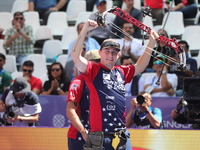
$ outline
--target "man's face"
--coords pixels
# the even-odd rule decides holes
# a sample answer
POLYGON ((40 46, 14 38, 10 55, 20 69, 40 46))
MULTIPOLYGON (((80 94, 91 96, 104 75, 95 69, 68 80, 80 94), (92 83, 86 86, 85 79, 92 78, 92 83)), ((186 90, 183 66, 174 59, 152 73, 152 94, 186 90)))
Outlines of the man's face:
POLYGON ((97 7, 97 8, 99 11, 101 13, 105 11, 106 11, 107 7, 106 9, 106 2, 104 1, 100 3, 97 7))
POLYGON ((13 23, 16 24, 18 22, 22 27, 24 24, 25 20, 23 16, 22 15, 18 15, 13 18, 13 23))
POLYGON ((4 63, 5 65, 5 60, 4 59, 0 57, 0 69, 3 68, 4 63))
POLYGON ((188 53, 188 49, 186 48, 186 44, 180 43, 179 45, 183 47, 183 50, 186 52, 184 53, 188 53))
POLYGON ((134 0, 124 0, 125 3, 128 8, 132 8, 134 4, 134 0))
POLYGON ((25 93, 15 93, 15 95, 18 99, 22 99, 24 97, 25 93))
POLYGON ((129 34, 130 35, 132 35, 134 32, 133 24, 129 23, 124 23, 123 26, 122 30, 129 34))
POLYGON ((131 58, 127 59, 124 59, 122 63, 122 65, 133 65, 133 62, 131 58))
POLYGON ((101 58, 101 63, 108 68, 110 68, 110 69, 114 66, 116 62, 119 57, 120 54, 119 53, 116 49, 115 51, 115 48, 111 47, 107 47, 103 48, 103 49, 99 51, 99 54, 101 58))
POLYGON ((32 76, 33 68, 34 67, 27 66, 23 66, 22 68, 23 74, 23 76, 31 77, 32 76))

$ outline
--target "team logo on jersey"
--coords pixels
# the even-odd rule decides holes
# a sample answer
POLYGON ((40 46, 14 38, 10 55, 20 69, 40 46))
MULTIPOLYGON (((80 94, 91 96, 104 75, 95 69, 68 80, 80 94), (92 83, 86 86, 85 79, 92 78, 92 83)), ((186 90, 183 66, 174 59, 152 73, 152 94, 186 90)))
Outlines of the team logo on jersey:
POLYGON ((103 73, 103 79, 106 80, 110 80, 110 74, 103 73))
POLYGON ((77 90, 75 89, 79 86, 77 84, 73 84, 71 85, 69 90, 77 90))

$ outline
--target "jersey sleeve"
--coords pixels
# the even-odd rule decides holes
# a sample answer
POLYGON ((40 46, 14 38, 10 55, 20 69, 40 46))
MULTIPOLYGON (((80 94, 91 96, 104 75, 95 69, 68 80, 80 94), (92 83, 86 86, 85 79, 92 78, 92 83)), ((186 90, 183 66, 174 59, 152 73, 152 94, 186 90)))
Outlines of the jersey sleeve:
POLYGON ((126 66, 120 66, 120 69, 124 70, 123 71, 123 72, 125 79, 125 84, 128 83, 130 83, 133 78, 135 71, 135 66, 133 65, 130 65, 126 66))
POLYGON ((68 103, 68 101, 72 101, 78 103, 79 103, 82 95, 84 85, 84 81, 82 78, 81 80, 79 76, 73 80, 70 85, 69 88, 67 100, 68 103))

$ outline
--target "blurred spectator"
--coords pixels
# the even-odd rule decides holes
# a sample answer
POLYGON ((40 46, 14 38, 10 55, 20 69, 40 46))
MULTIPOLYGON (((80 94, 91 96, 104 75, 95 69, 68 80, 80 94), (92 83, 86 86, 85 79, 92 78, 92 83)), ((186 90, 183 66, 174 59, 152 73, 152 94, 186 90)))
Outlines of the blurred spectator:
MULTIPOLYGON (((128 13, 131 16, 141 22, 142 22, 142 12, 139 10, 133 7, 135 6, 133 6, 134 0, 123 0, 123 1, 126 5, 126 7, 124 11, 128 13)), ((116 17, 114 21, 114 24, 121 28, 123 27, 123 25, 126 21, 123 19, 117 16, 116 17)), ((135 26, 134 25, 134 29, 135 29, 132 35, 135 38, 141 39, 142 38, 141 33, 141 32, 140 28, 139 28, 135 26)), ((122 37, 123 36, 122 33, 121 33, 117 30, 116 29, 112 29, 113 31, 114 32, 115 32, 122 37)))
MULTIPOLYGON (((95 29, 91 30, 88 34, 88 36, 93 38, 96 39, 97 42, 101 45, 102 42, 106 39, 110 37, 110 34, 108 30, 106 30, 110 28, 108 24, 106 24, 102 27, 103 26, 99 26, 95 29)), ((95 20, 96 22, 97 18, 96 13, 102 14, 102 13, 106 11, 107 7, 106 6, 106 0, 97 0, 95 4, 98 11, 99 12, 96 12, 92 14, 91 15, 89 18, 91 20, 95 20)))
MULTIPOLYGON (((68 57, 67 62, 65 68, 65 70, 67 70, 66 74, 67 78, 71 80, 72 78, 74 63, 72 60, 71 55, 72 50, 74 45, 76 41, 76 39, 73 39, 75 40, 71 42, 69 46, 68 53, 68 57)), ((100 45, 99 44, 96 40, 92 38, 87 36, 85 39, 84 45, 85 43, 86 52, 90 51, 88 50, 96 49, 100 49, 100 45)), ((81 24, 80 22, 77 26, 77 31, 78 35, 79 35, 85 23, 83 21, 81 24)))
POLYGON ((5 36, 5 46, 8 51, 9 48, 9 54, 15 55, 16 56, 16 60, 21 66, 23 63, 26 59, 28 55, 34 53, 34 48, 33 50, 34 45, 33 30, 31 26, 24 24, 25 20, 22 12, 17 12, 15 13, 14 14, 13 23, 13 27, 7 29, 5 36))
POLYGON ((135 31, 134 25, 131 23, 129 23, 125 22, 124 24, 123 22, 122 30, 128 34, 128 36, 126 35, 124 35, 124 39, 121 39, 117 40, 120 45, 121 53, 122 56, 130 56, 134 62, 135 64, 139 58, 143 53, 145 49, 145 47, 141 45, 141 40, 134 38, 130 38, 130 36, 132 36, 135 31))
POLYGON ((34 63, 32 61, 28 60, 24 62, 22 67, 23 77, 27 79, 27 80, 31 86, 31 91, 32 91, 38 95, 42 92, 42 83, 41 79, 34 77, 32 74, 34 70, 34 63))
MULTIPOLYGON (((66 4, 67 0, 29 0, 28 10, 31 11, 36 11, 38 12, 41 19, 43 19, 44 23, 45 26, 47 23, 48 17, 50 13, 54 11, 58 11, 66 4)), ((73 9, 72 7, 71 9, 73 9)))
POLYGON ((48 72, 48 76, 49 80, 44 83, 42 95, 67 95, 70 82, 69 81, 66 77, 64 68, 63 68, 62 64, 58 62, 55 62, 49 67, 48 72))
MULTIPOLYGON (((149 62, 149 64, 145 71, 146 72, 156 72, 152 69, 154 57, 159 54, 159 52, 163 54, 164 54, 174 57, 172 56, 176 55, 176 51, 168 46, 159 41, 157 41, 157 47, 156 47, 153 49, 157 51, 158 52, 153 51, 152 54, 151 58, 149 62)), ((157 33, 160 35, 164 36, 165 37, 169 38, 169 36, 166 30, 160 29, 159 29, 157 33)))
POLYGON ((133 98, 131 102, 131 108, 129 112, 126 117, 126 127, 130 128, 133 124, 135 124, 137 129, 138 128, 147 129, 152 128, 156 129, 161 127, 162 119, 162 111, 158 108, 154 108, 150 105, 152 105, 152 100, 151 95, 147 92, 141 91, 143 92, 140 92, 137 98, 133 98))
POLYGON ((154 24, 154 25, 158 24, 156 25, 161 25, 162 23, 163 18, 164 14, 164 11, 163 6, 164 8, 163 2, 164 4, 163 0, 146 0, 144 1, 145 7, 150 6, 151 10, 152 9, 151 13, 156 20, 156 24, 154 24))
MULTIPOLYGON (((169 67, 169 72, 171 73, 175 73, 177 75, 178 79, 178 84, 176 92, 176 96, 182 96, 183 94, 183 81, 184 77, 192 77, 194 75, 198 68, 197 67, 197 61, 194 59, 189 57, 189 46, 187 42, 185 41, 179 41, 178 44, 184 49, 186 56, 186 69, 184 71, 179 69, 179 68, 178 64, 174 63, 175 62, 168 61, 169 67)), ((178 55, 174 55, 172 58, 176 59, 174 60, 179 60, 178 55)))
MULTIPOLYGON (((80 75, 77 77, 71 82, 69 90, 70 94, 68 94, 67 105, 67 116, 70 121, 71 125, 68 132, 68 149, 71 150, 83 150, 83 146, 85 143, 86 138, 86 134, 89 129, 89 113, 89 92, 84 79, 83 75, 80 75)), ((98 51, 99 50, 91 50, 86 53, 85 58, 90 61, 94 63, 98 63, 100 61, 100 57, 98 51)))
POLYGON ((175 6, 176 7, 172 8, 172 11, 181 11, 183 14, 184 18, 195 18, 197 13, 197 6, 194 1, 195 0, 175 0, 175 6))
MULTIPOLYGON (((134 76, 131 82, 126 84, 125 85, 125 92, 126 90, 125 96, 129 96, 138 95, 139 92, 144 91, 144 78, 140 75, 142 74, 134 76)), ((121 57, 121 65, 133 65, 133 61, 130 56, 125 56, 121 57)))
POLYGON ((6 58, 4 54, 0 53, 0 94, 3 94, 4 90, 5 91, 8 86, 10 86, 11 80, 12 82, 12 78, 10 74, 3 69, 3 67, 6 62, 6 58))
POLYGON ((20 126, 33 126, 37 125, 35 124, 39 119, 39 113, 41 113, 42 109, 39 100, 38 96, 33 92, 31 90, 30 85, 24 77, 17 77, 14 82, 10 87, 11 88, 7 88, 5 92, 4 92, 0 101, 0 110, 1 112, 5 112, 3 120, 1 120, 3 124, 7 125, 20 126))
POLYGON ((145 84, 144 88, 146 92, 151 93, 151 96, 158 97, 162 97, 175 96, 175 92, 177 87, 177 79, 178 81, 176 74, 172 74, 168 73, 167 68, 166 66, 163 67, 164 64, 166 60, 164 56, 160 55, 157 55, 154 60, 153 63, 153 68, 156 72, 156 74, 150 75, 145 78, 145 84), (159 80, 159 76, 161 75, 161 77, 159 80), (163 71, 162 72, 162 67, 163 69, 163 71))
POLYGON ((4 37, 3 33, 4 29, 2 28, 0 28, 0 39, 4 39, 4 37))

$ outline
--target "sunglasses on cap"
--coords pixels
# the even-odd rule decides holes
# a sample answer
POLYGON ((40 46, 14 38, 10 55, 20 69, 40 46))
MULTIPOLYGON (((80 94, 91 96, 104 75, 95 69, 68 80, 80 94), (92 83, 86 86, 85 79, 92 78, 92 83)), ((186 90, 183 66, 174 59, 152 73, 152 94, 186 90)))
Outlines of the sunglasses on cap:
POLYGON ((101 46, 101 50, 102 49, 105 47, 112 47, 116 49, 118 51, 120 51, 120 44, 112 41, 106 41, 108 42, 103 42, 101 46))
POLYGON ((23 20, 25 18, 21 17, 17 17, 13 19, 17 20, 23 20))
POLYGON ((27 72, 30 73, 34 71, 32 70, 31 70, 23 69, 23 72, 27 72))
POLYGON ((164 64, 164 62, 159 60, 155 61, 152 63, 155 65, 164 64))

